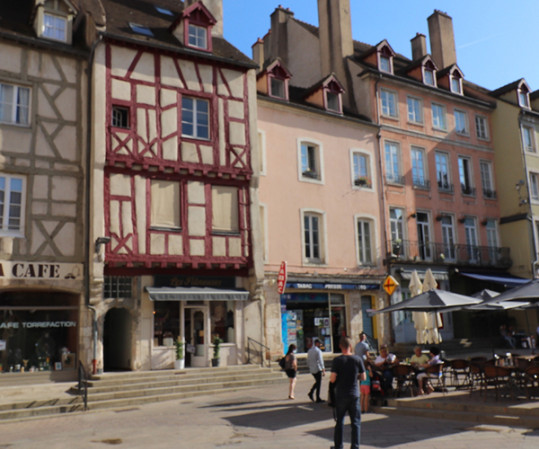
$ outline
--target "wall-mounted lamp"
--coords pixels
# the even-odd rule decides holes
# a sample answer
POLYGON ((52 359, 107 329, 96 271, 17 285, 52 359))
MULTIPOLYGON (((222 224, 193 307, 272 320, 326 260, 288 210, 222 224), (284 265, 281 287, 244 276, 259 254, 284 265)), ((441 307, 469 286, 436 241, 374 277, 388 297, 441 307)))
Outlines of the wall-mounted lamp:
POLYGON ((519 191, 520 191, 520 190, 524 184, 524 181, 523 180, 519 180, 515 185, 516 190, 519 191))
POLYGON ((98 237, 95 242, 95 253, 99 253, 100 247, 101 245, 105 245, 109 243, 110 243, 111 239, 109 236, 104 236, 106 237, 98 237))
POLYGON ((482 225, 485 226, 487 225, 489 220, 487 219, 489 218, 484 218, 481 222, 482 225))
POLYGON ((457 220, 461 223, 464 223, 466 221, 466 217, 464 216, 461 217, 457 220))
POLYGON ((414 218, 414 220, 417 216, 417 213, 415 212, 411 213, 408 217, 409 218, 414 218))

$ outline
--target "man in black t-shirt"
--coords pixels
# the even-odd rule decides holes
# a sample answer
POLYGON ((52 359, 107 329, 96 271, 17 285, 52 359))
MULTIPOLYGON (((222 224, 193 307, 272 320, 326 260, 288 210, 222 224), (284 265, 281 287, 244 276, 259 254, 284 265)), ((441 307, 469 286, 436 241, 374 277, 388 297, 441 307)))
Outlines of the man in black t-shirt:
POLYGON ((343 449, 343 440, 344 418, 348 411, 351 422, 351 449, 359 449, 361 412, 360 411, 359 391, 358 380, 366 380, 365 368, 362 359, 352 353, 352 340, 348 337, 341 337, 339 345, 342 351, 342 355, 334 359, 331 371, 330 383, 335 384, 335 393, 336 423, 334 431, 334 449, 343 449))

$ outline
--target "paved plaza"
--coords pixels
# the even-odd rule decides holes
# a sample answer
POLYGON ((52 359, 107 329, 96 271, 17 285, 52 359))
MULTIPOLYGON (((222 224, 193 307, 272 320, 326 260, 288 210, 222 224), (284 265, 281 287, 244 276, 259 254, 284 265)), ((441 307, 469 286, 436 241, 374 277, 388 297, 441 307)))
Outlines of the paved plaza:
MULTIPOLYGON (((113 447, 135 449, 191 448, 198 449, 220 448, 255 449, 327 449, 332 445, 333 421, 330 408, 325 404, 313 404, 306 396, 314 378, 306 373, 298 377, 295 400, 287 400, 287 385, 283 384, 222 394, 120 409, 114 411, 90 412, 35 420, 0 424, 0 448, 19 449, 61 449, 65 448, 94 449, 113 447)), ((370 413, 362 416, 361 447, 367 449, 425 448, 434 449, 535 449, 539 447, 539 429, 526 429, 487 425, 468 424, 461 422, 370 413)), ((345 431, 345 441, 349 442, 349 428, 347 424, 345 431)), ((323 381, 324 392, 327 387, 327 375, 323 381)))

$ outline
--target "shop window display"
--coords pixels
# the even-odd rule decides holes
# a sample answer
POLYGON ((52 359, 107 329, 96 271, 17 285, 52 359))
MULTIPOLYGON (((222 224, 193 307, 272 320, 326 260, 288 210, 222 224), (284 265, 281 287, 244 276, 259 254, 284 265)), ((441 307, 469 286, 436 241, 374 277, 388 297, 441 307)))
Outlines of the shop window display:
POLYGON ((211 323, 211 335, 214 337, 219 336, 224 343, 234 343, 234 312, 233 308, 234 304, 230 302, 220 301, 216 301, 211 303, 210 307, 211 323))
POLYGON ((180 303, 177 301, 156 301, 154 304, 154 345, 159 346, 172 346, 179 335, 180 327, 180 303))

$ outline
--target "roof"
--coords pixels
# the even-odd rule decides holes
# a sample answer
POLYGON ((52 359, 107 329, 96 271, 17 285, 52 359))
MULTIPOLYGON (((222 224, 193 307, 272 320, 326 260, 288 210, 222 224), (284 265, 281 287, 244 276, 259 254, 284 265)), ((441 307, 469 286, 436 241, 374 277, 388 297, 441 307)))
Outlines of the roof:
POLYGON ((501 87, 495 90, 491 91, 491 95, 498 97, 508 92, 516 90, 524 80, 524 78, 520 78, 520 79, 501 87))

